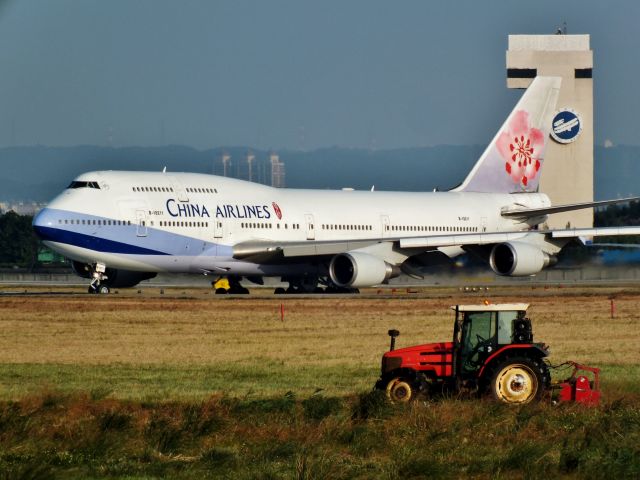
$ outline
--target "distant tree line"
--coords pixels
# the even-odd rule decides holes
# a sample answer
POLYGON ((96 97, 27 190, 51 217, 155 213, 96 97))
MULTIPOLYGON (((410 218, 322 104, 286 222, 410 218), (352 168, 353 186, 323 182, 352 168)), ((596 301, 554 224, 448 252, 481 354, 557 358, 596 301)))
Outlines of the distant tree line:
POLYGON ((640 219, 640 201, 632 201, 626 204, 612 205, 596 211, 594 220, 595 225, 600 227, 617 226, 624 226, 639 225, 640 219))
POLYGON ((37 264, 38 252, 42 245, 32 228, 32 216, 25 216, 19 215, 12 211, 10 211, 0 216, 0 267, 16 267, 32 269, 37 264))
MULTIPOLYGON (((632 201, 626 204, 616 205, 611 205, 603 209, 596 210, 594 214, 594 226, 600 227, 640 226, 640 201, 632 201)), ((618 237, 604 237, 598 238, 598 243, 605 243, 609 242, 618 243, 640 243, 640 236, 620 236, 618 237)))

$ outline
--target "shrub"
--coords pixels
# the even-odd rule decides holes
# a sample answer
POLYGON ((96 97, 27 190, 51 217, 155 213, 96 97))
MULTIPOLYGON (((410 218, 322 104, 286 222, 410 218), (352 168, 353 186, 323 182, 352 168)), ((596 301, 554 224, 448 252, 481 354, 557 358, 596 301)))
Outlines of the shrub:
POLYGON ((359 394, 358 400, 353 408, 352 417, 353 420, 366 420, 370 418, 380 419, 388 416, 392 413, 394 405, 390 404, 384 392, 377 390, 359 394))
POLYGON ((340 399, 334 397, 326 398, 320 395, 315 395, 302 402, 305 418, 312 420, 319 421, 331 415, 337 414, 342 409, 342 403, 340 399))

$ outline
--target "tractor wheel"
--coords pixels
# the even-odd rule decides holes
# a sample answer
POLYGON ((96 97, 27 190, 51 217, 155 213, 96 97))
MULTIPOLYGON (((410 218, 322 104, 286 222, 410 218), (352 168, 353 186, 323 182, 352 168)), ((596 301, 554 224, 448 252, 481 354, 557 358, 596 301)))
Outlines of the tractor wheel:
POLYGON ((416 390, 412 382, 404 378, 394 378, 387 384, 386 391, 387 398, 393 403, 407 403, 416 397, 416 390))
POLYGON ((540 399, 547 385, 548 372, 546 370, 546 365, 540 360, 524 357, 516 357, 512 358, 508 358, 496 366, 491 377, 490 386, 493 398, 498 401, 508 404, 525 404, 540 399))

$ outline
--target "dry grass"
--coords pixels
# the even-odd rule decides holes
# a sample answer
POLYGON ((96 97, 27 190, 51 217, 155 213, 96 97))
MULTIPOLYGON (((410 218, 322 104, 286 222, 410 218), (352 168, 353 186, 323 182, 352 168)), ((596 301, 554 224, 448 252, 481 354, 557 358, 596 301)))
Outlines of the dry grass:
MULTIPOLYGON (((253 363, 258 358, 299 365, 364 364, 375 363, 388 345, 387 329, 394 327, 401 331, 400 344, 405 345, 450 339, 453 314, 448 307, 455 303, 479 303, 481 299, 455 295, 450 298, 414 298, 392 299, 266 297, 235 299, 204 296, 202 290, 191 290, 184 296, 115 295, 108 297, 75 296, 51 297, 20 297, 0 298, 0 363, 41 363, 108 364, 116 362, 132 364, 207 364, 223 362, 253 363), (280 303, 285 307, 285 321, 280 320, 280 303)), ((518 299, 531 301, 530 316, 533 320, 536 338, 552 345, 554 356, 598 363, 635 364, 640 363, 640 330, 637 326, 640 307, 640 292, 617 294, 615 319, 610 319, 610 302, 607 296, 581 295, 553 295, 530 298, 525 291, 518 299)), ((514 297, 489 296, 491 302, 514 301, 514 297)))
MULTIPOLYGON (((640 308, 640 290, 599 291, 590 289, 527 290, 522 292, 513 289, 477 296, 463 294, 455 290, 436 290, 436 297, 400 295, 396 298, 376 298, 375 294, 364 298, 343 297, 321 298, 279 297, 261 295, 247 298, 220 298, 203 289, 173 290, 162 296, 155 290, 133 291, 105 297, 82 295, 19 297, 0 297, 0 364, 5 372, 16 366, 58 365, 62 368, 88 369, 127 366, 130 377, 137 367, 169 369, 177 376, 180 369, 195 374, 202 369, 227 371, 232 392, 235 372, 257 371, 262 375, 290 375, 297 371, 305 371, 304 375, 335 375, 337 371, 348 369, 372 378, 353 378, 353 387, 369 385, 374 381, 381 354, 388 348, 387 330, 394 327, 401 331, 399 346, 450 339, 453 315, 448 306, 458 303, 479 303, 484 297, 493 301, 530 301, 536 339, 552 346, 552 363, 571 359, 597 365, 637 367, 640 362, 640 332, 636 315, 640 308), (611 320, 609 295, 616 294, 616 316, 611 320), (284 323, 280 318, 280 304, 286 309, 284 323)), ((349 388, 321 379, 310 384, 307 388, 349 388)), ((248 378, 261 391, 260 380, 248 378)), ((26 372, 19 381, 30 382, 26 372)), ((341 393, 354 393, 352 388, 341 393)))

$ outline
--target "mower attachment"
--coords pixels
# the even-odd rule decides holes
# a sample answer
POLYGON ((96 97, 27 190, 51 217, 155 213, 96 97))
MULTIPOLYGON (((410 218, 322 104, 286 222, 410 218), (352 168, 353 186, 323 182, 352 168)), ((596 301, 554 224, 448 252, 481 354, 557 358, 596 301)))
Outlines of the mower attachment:
POLYGON ((557 400, 560 402, 572 402, 581 403, 588 406, 598 406, 600 401, 599 368, 591 367, 571 361, 569 361, 561 365, 569 365, 573 367, 573 371, 570 377, 553 387, 560 390, 557 400), (588 376, 583 374, 577 375, 580 371, 592 373, 593 380, 589 380, 588 376))

